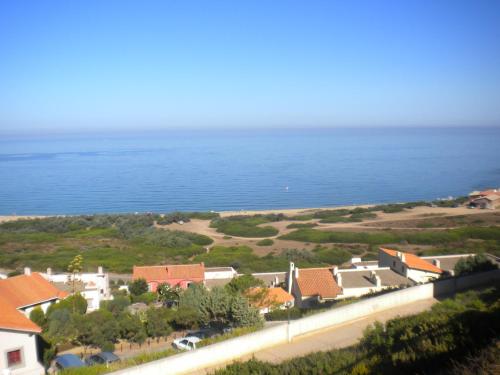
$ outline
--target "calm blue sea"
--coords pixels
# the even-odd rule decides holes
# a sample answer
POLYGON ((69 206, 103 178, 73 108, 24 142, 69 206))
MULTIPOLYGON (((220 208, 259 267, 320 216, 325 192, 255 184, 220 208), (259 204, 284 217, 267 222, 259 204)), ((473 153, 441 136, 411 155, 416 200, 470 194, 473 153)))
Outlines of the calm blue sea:
POLYGON ((314 207, 353 204, 409 201, 463 195, 474 189, 500 185, 500 128, 345 128, 329 130, 175 131, 144 135, 134 135, 30 139, 0 139, 0 214, 65 214, 144 211, 165 212, 177 210, 227 210, 314 207))

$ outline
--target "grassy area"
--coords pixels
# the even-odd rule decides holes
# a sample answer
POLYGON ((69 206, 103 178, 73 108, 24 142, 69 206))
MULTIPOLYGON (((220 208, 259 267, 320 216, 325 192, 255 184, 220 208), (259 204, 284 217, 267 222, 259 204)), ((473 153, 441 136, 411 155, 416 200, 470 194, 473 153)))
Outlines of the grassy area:
POLYGON ((213 219, 210 226, 217 229, 217 232, 232 236, 254 238, 275 236, 279 233, 277 229, 271 226, 259 226, 259 225, 275 221, 284 220, 284 215, 265 215, 243 216, 232 216, 224 218, 213 219))
POLYGON ((288 230, 289 229, 297 229, 312 228, 318 226, 318 224, 316 223, 294 223, 287 225, 288 230))
MULTIPOLYGON (((466 241, 479 240, 483 242, 475 241, 480 244, 479 248, 485 248, 497 254, 500 249, 500 227, 476 227, 470 226, 455 229, 434 231, 383 231, 361 232, 324 231, 313 229, 300 229, 280 237, 280 239, 297 241, 301 242, 324 243, 358 243, 374 245, 405 243, 421 245, 430 245, 441 246, 456 243, 466 248, 466 241)), ((455 246, 455 252, 460 252, 455 246)))
POLYGON ((271 246, 275 243, 274 242, 272 239, 264 239, 257 242, 256 243, 257 246, 271 246))
POLYGON ((204 246, 211 244, 212 240, 206 236, 188 232, 157 229, 152 226, 158 217, 152 215, 98 215, 94 216, 61 217, 31 220, 22 220, 0 224, 0 267, 14 269, 29 266, 36 270, 43 270, 49 267, 57 271, 63 271, 76 254, 84 255, 86 269, 94 269, 101 264, 108 270, 116 272, 131 272, 132 265, 187 262, 190 258, 204 252, 204 246))

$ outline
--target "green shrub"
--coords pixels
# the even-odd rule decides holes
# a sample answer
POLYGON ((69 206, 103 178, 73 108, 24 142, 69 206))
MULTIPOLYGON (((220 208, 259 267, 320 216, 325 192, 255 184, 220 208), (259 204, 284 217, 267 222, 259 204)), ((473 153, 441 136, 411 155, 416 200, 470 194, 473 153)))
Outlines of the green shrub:
POLYGON ((272 239, 264 239, 257 242, 256 243, 257 246, 271 246, 275 243, 274 242, 272 239))

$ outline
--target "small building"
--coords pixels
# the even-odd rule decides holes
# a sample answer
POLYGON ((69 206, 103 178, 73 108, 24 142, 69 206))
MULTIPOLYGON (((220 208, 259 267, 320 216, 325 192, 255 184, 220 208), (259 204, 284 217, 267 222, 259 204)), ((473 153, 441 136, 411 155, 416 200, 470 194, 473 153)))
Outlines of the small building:
POLYGON ((29 314, 36 307, 40 307, 45 313, 50 305, 66 297, 67 293, 60 291, 38 273, 31 273, 31 269, 25 268, 25 274, 0 280, 0 372, 4 374, 12 374, 35 375, 44 374, 44 369, 39 360, 37 346, 37 334, 41 333, 41 328, 29 319, 29 314))
POLYGON ((482 209, 491 209, 500 208, 500 191, 499 193, 489 194, 472 200, 469 204, 470 206, 475 207, 482 209))
POLYGON ((399 274, 387 267, 381 267, 369 269, 340 269, 334 267, 333 272, 338 286, 342 288, 342 293, 338 295, 338 299, 353 297, 359 297, 367 294, 381 291, 385 289, 413 286, 415 283, 409 279, 399 274))
POLYGON ((97 273, 79 273, 74 275, 75 279, 73 281, 73 274, 65 273, 54 274, 50 268, 48 268, 46 273, 42 274, 45 279, 51 282, 59 289, 68 293, 72 293, 74 288, 76 292, 80 293, 84 297, 87 302, 87 312, 98 310, 102 301, 114 299, 113 298, 109 284, 109 275, 103 271, 103 267, 98 267, 97 273))
POLYGON ((275 287, 279 285, 283 285, 286 283, 287 279, 287 273, 285 272, 267 272, 265 273, 252 273, 252 276, 264 282, 264 284, 268 287, 275 287))
POLYGON ((192 283, 200 283, 204 284, 205 278, 205 270, 204 263, 198 263, 200 264, 177 265, 144 266, 133 266, 133 280, 141 279, 145 279, 148 284, 149 290, 155 292, 157 288, 160 284, 168 284, 173 287, 179 287, 185 289, 192 283))
POLYGON ((440 277, 444 271, 435 264, 434 264, 413 254, 399 251, 382 248, 379 249, 379 267, 390 267, 392 270, 417 283, 424 283, 440 277))
POLYGON ((62 299, 66 298, 69 294, 58 289, 44 278, 40 273, 34 272, 32 273, 30 268, 27 267, 24 274, 8 278, 0 281, 0 295, 8 300, 28 317, 35 307, 40 307, 45 313, 51 304, 55 303, 62 299))
POLYGON ((293 307, 294 303, 294 296, 286 292, 283 288, 279 287, 266 288, 258 287, 254 288, 250 288, 246 293, 246 294, 250 301, 250 304, 259 309, 260 314, 265 314, 270 312, 276 309, 284 309, 293 307))
POLYGON ((237 274, 236 270, 232 267, 205 267, 205 269, 204 276, 206 281, 210 280, 227 279, 231 279, 237 276, 237 274))
POLYGON ((332 268, 308 268, 300 269, 291 262, 290 267, 288 285, 288 292, 295 297, 295 305, 302 308, 313 306, 317 304, 335 300, 338 295, 342 294, 342 289, 337 283, 334 277, 332 268))
POLYGON ((365 270, 373 269, 377 269, 379 267, 378 262, 377 260, 371 261, 362 261, 361 257, 356 257, 351 259, 351 268, 365 270))

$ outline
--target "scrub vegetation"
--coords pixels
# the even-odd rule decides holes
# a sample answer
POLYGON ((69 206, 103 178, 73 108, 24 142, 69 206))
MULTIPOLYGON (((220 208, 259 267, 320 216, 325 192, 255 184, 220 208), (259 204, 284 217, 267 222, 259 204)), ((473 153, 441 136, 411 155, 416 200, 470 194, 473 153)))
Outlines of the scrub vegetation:
POLYGON ((218 375, 247 374, 272 375, 285 374, 337 374, 455 374, 494 374, 500 364, 500 322, 498 318, 500 311, 500 291, 497 287, 481 291, 469 291, 434 305, 430 311, 409 317, 392 319, 384 324, 378 322, 366 330, 359 344, 348 348, 314 353, 277 364, 273 364, 253 359, 242 363, 234 363, 214 373, 218 375))
POLYGON ((248 216, 240 215, 213 219, 210 225, 212 228, 216 228, 217 232, 232 236, 255 238, 264 237, 271 237, 278 234, 278 230, 271 226, 258 226, 269 222, 282 221, 286 217, 282 214, 270 214, 268 215, 258 215, 248 216))

